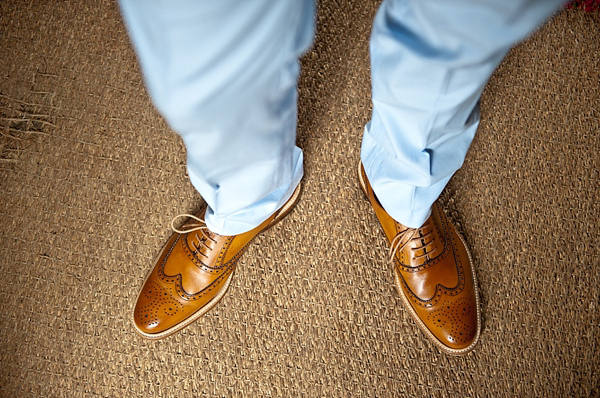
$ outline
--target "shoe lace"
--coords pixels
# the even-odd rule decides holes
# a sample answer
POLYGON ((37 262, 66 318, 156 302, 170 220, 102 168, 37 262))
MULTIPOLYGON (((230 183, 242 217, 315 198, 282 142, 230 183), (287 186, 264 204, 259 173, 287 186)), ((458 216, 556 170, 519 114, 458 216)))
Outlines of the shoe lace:
POLYGON ((211 233, 206 224, 205 221, 193 215, 184 213, 185 214, 180 214, 174 217, 171 222, 171 227, 174 232, 181 234, 187 234, 195 231, 195 240, 191 242, 197 253, 198 253, 205 257, 209 257, 201 249, 213 250, 211 246, 207 245, 207 240, 209 240, 216 244, 216 240, 212 238, 211 233), (178 229, 175 225, 175 221, 182 217, 187 217, 196 221, 196 223, 185 225, 186 229, 178 229))
POLYGON ((430 220, 428 220, 424 225, 419 228, 412 228, 406 227, 402 230, 398 232, 391 242, 388 261, 393 264, 397 253, 403 249, 412 242, 419 242, 415 247, 411 247, 412 256, 414 259, 429 258, 439 250, 435 244, 436 236, 433 232, 434 228, 428 228, 430 220), (413 253, 419 250, 423 250, 423 254, 416 255, 413 253))

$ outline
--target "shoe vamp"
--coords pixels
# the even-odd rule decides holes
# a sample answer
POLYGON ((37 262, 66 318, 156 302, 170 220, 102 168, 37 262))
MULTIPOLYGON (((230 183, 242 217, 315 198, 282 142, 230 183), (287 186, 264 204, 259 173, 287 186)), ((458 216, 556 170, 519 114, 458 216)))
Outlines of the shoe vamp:
POLYGON ((459 277, 457 268, 452 251, 448 251, 432 260, 431 263, 425 263, 423 266, 411 269, 397 267, 398 271, 406 283, 411 292, 419 299, 424 301, 431 300, 436 295, 436 291, 442 288, 453 289, 457 287, 459 283, 459 277))
POLYGON ((233 269, 229 269, 210 285, 202 291, 193 296, 184 298, 177 281, 169 282, 163 281, 155 271, 148 280, 143 288, 137 303, 134 317, 141 330, 147 333, 158 333, 163 332, 184 321, 201 309, 215 297, 222 289, 233 269))
POLYGON ((226 269, 214 269, 206 268, 198 257, 201 254, 191 252, 187 246, 185 241, 181 239, 166 260, 163 272, 167 278, 171 278, 180 279, 180 285, 187 294, 192 295, 196 294, 209 287, 226 269))

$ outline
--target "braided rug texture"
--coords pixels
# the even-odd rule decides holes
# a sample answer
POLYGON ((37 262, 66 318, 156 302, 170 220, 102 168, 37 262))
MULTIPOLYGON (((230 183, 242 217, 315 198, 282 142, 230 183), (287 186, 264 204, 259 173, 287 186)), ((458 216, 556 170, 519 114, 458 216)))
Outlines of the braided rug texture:
POLYGON ((212 311, 182 332, 160 342, 144 341, 134 333, 129 317, 139 286, 170 231, 170 220, 176 214, 198 210, 202 201, 186 177, 184 146, 152 106, 115 2, 96 1, 0 1, 0 330, 0 397, 276 396, 337 397, 360 396, 600 396, 600 269, 599 265, 600 183, 600 16, 575 10, 563 11, 531 37, 513 49, 489 82, 483 97, 481 125, 463 167, 451 181, 441 198, 445 211, 457 222, 473 253, 481 291, 484 327, 478 348, 463 358, 442 355, 424 336, 406 312, 395 289, 384 235, 356 180, 362 130, 370 115, 368 39, 377 1, 320 1, 316 42, 301 63, 298 145, 306 152, 304 191, 298 207, 281 223, 256 239, 243 257, 227 295, 212 311))

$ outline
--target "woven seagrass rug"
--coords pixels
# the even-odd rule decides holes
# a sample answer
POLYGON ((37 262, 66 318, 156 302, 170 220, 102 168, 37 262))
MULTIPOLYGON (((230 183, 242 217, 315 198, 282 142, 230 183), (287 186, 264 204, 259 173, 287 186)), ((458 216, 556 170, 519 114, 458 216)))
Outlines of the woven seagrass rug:
POLYGON ((600 269, 599 265, 600 183, 600 14, 566 9, 511 52, 489 82, 482 100, 483 121, 464 164, 441 196, 444 210, 457 222, 473 253, 481 290, 484 325, 480 346, 463 358, 446 357, 427 341, 401 304, 386 257, 387 245, 373 212, 359 189, 355 172, 363 127, 370 114, 368 39, 378 1, 320 1, 316 42, 302 62, 298 143, 306 153, 303 199, 288 218, 255 240, 241 261, 227 296, 205 317, 171 338, 156 342, 142 341, 131 328, 130 314, 140 284, 158 250, 170 234, 169 222, 175 214, 197 210, 202 201, 185 176, 185 149, 151 104, 115 2, 99 1, 4 1, 0 3, 0 364, 0 397, 264 396, 346 397, 353 396, 600 396, 600 269))

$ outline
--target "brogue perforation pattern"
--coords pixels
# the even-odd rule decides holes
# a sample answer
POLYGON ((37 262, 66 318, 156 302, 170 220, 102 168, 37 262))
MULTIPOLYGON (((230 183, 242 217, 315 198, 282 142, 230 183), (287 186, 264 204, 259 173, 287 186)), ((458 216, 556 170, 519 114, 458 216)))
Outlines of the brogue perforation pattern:
MULTIPOLYGON (((230 275, 235 265, 243 253, 246 251, 250 241, 236 253, 236 255, 227 262, 221 265, 217 268, 201 268, 207 272, 215 272, 219 270, 222 272, 224 268, 226 269, 213 283, 201 291, 193 294, 189 294, 183 289, 182 280, 182 276, 179 274, 172 276, 168 276, 164 273, 164 269, 166 262, 175 246, 176 246, 182 235, 179 235, 174 241, 165 257, 158 266, 157 273, 158 278, 165 284, 173 284, 178 295, 182 299, 188 301, 194 301, 198 300, 215 289, 215 288, 222 280, 230 275)), ((217 263, 224 257, 233 239, 233 238, 227 240, 220 254, 217 263)), ((182 242, 184 249, 190 247, 185 244, 186 239, 183 239, 182 242)))
POLYGON ((469 298, 462 298, 451 304, 444 305, 440 308, 433 311, 427 317, 428 322, 435 327, 441 330, 448 330, 448 340, 454 343, 465 343, 471 339, 475 329, 464 322, 463 319, 466 319, 472 312, 473 304, 469 298))
MULTIPOLYGON (((437 284, 434 296, 430 299, 424 301, 414 294, 402 276, 398 269, 395 271, 399 273, 404 289, 409 295, 413 303, 422 307, 429 308, 437 304, 441 298, 443 294, 451 296, 455 296, 461 293, 465 285, 465 276, 462 264, 459 256, 457 255, 458 249, 454 241, 448 237, 452 246, 452 255, 454 256, 455 260, 458 277, 458 283, 456 287, 452 288, 437 284)), ((395 267, 400 268, 397 263, 395 267)))
MULTIPOLYGON (((224 276, 228 276, 231 272, 225 272, 213 281, 213 283, 198 293, 190 294, 183 289, 182 278, 181 273, 173 276, 168 276, 164 273, 164 269, 167 260, 180 237, 178 236, 168 253, 158 266, 157 273, 158 278, 165 284, 173 284, 178 295, 181 299, 189 301, 196 301, 212 291, 215 287, 222 280, 224 276)), ((224 265, 225 266, 229 266, 230 262, 224 265)))
POLYGON ((135 315, 141 325, 148 327, 152 327, 158 325, 158 315, 162 312, 170 316, 176 315, 178 313, 183 310, 183 305, 173 298, 170 293, 156 282, 151 282, 150 286, 144 290, 143 294, 149 301, 147 305, 136 308, 135 315))
POLYGON ((211 273, 216 273, 221 271, 226 265, 222 264, 222 260, 230 245, 233 239, 233 237, 228 238, 224 244, 215 262, 215 266, 211 267, 205 264, 198 256, 196 250, 191 248, 188 243, 187 236, 189 234, 185 234, 181 240, 183 249, 186 254, 191 261, 199 268, 206 272, 211 273))
POLYGON ((212 292, 219 284, 222 280, 230 275, 233 270, 233 266, 231 269, 226 271, 222 274, 217 277, 211 284, 199 292, 194 294, 188 294, 183 288, 182 283, 182 279, 181 275, 177 275, 176 281, 174 282, 177 293, 181 298, 187 301, 195 301, 212 292))
POLYGON ((172 283, 175 278, 174 276, 167 276, 164 272, 164 267, 166 264, 167 259, 171 256, 172 252, 176 246, 181 237, 181 235, 177 235, 176 239, 170 247, 164 258, 160 263, 157 275, 160 280, 165 283, 172 283))

